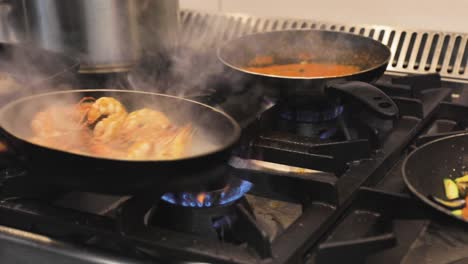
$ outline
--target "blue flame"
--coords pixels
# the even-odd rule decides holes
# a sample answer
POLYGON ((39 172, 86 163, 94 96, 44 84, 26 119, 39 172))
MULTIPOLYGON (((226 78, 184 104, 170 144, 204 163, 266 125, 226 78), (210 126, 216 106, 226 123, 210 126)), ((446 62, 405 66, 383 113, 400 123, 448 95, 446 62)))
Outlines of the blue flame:
POLYGON ((235 201, 239 199, 252 188, 253 184, 247 181, 242 181, 241 185, 239 187, 235 188, 231 188, 226 192, 221 193, 222 196, 219 202, 219 205, 224 205, 235 201))
POLYGON ((337 130, 336 128, 332 128, 328 130, 327 130, 324 132, 320 134, 319 138, 322 140, 328 139, 332 137, 332 136, 336 134, 337 130))
POLYGON ((202 193, 182 192, 184 193, 167 193, 162 196, 161 199, 171 204, 180 205, 186 207, 192 207, 197 208, 210 207, 218 205, 225 205, 233 202, 241 198, 245 194, 252 188, 253 184, 245 180, 241 180, 239 185, 233 186, 229 186, 222 190, 218 191, 202 193), (203 199, 198 199, 199 195, 203 195, 203 199))

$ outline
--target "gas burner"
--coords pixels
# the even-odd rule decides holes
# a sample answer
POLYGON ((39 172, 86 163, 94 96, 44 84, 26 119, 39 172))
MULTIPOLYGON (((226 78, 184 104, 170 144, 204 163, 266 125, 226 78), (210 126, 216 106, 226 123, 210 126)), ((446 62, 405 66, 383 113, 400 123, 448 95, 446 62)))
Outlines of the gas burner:
POLYGON ((302 123, 317 123, 329 121, 334 120, 342 114, 344 110, 344 106, 330 106, 330 107, 314 109, 287 109, 280 113, 280 117, 286 120, 291 121, 302 123))
POLYGON ((167 193, 162 196, 162 200, 170 204, 177 205, 184 207, 195 207, 199 208, 220 206, 229 204, 240 199, 246 193, 252 188, 252 183, 248 182, 248 181, 236 178, 232 178, 227 184, 224 188, 216 190, 204 192, 189 192, 171 193, 167 193))
POLYGON ((148 215, 147 222, 148 226, 154 228, 161 228, 189 234, 194 234, 213 241, 217 240, 226 243, 237 245, 246 244, 255 249, 262 257, 271 256, 270 234, 265 232, 265 227, 267 224, 257 217, 245 196, 243 196, 233 202, 222 205, 201 208, 193 207, 185 207, 163 201, 151 209, 148 215))

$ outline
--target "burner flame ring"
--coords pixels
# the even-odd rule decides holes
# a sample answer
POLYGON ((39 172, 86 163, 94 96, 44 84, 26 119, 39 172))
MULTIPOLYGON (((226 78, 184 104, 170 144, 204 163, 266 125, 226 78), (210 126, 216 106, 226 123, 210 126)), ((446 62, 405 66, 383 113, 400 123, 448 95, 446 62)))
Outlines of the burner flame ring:
POLYGON ((185 207, 200 208, 204 208, 217 206, 221 206, 229 204, 239 199, 245 195, 253 186, 251 182, 241 179, 236 178, 236 179, 227 184, 224 188, 218 190, 203 192, 190 192, 172 193, 168 193, 164 194, 161 198, 162 200, 171 204, 178 205, 185 207))

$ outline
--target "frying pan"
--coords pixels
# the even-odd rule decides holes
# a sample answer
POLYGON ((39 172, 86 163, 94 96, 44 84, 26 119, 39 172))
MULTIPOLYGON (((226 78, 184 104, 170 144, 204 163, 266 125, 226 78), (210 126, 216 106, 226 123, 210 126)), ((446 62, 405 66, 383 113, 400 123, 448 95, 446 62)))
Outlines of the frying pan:
POLYGON ((240 135, 240 127, 230 116, 210 106, 186 99, 167 95, 153 93, 123 90, 74 90, 40 94, 22 98, 5 105, 0 111, 0 126, 7 139, 7 144, 17 155, 22 157, 23 165, 35 177, 40 177, 45 181, 65 190, 73 190, 117 194, 135 194, 141 192, 165 190, 169 186, 184 185, 188 186, 195 185, 199 186, 216 180, 220 177, 217 167, 226 162, 230 155, 230 150, 237 141, 240 135), (30 123, 34 114, 46 107, 58 102, 66 102, 75 103, 84 96, 90 96, 96 98, 104 96, 111 96, 120 101, 127 107, 128 111, 148 107, 162 111, 168 115, 172 121, 181 125, 191 123, 196 131, 193 140, 193 151, 187 156, 179 159, 167 160, 131 160, 104 158, 95 156, 77 154, 32 143, 27 139, 31 136, 30 123))
POLYGON ((388 47, 370 38, 342 32, 318 30, 289 30, 254 34, 241 37, 227 42, 218 49, 218 58, 226 66, 228 75, 246 78, 251 86, 259 85, 270 89, 279 90, 282 99, 296 106, 305 106, 325 102, 332 102, 338 99, 351 99, 386 117, 392 118, 398 114, 398 109, 394 102, 383 92, 369 83, 379 78, 384 72, 390 60, 391 53, 388 47), (343 65, 357 66, 359 71, 348 74, 333 76, 303 77, 295 77, 263 74, 250 71, 245 69, 256 56, 267 56, 273 58, 272 65, 300 63, 304 61, 303 53, 311 57, 306 62, 317 63, 329 63, 343 65))
POLYGON ((439 139, 428 143, 413 151, 405 160, 402 167, 403 178, 407 186, 412 193, 426 204, 438 211, 464 222, 468 222, 453 215, 449 210, 438 204, 432 201, 429 197, 431 195, 444 199, 445 195, 443 180, 445 178, 454 178, 461 177, 466 172, 466 168, 468 164, 468 134, 466 133, 439 139))

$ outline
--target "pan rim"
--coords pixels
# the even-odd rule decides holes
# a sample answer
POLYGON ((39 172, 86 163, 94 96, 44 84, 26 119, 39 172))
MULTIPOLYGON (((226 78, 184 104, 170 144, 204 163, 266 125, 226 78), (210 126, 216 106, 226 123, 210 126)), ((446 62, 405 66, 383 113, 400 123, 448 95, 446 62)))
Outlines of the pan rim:
POLYGON ((225 65, 233 69, 244 73, 261 77, 266 77, 278 79, 305 80, 329 80, 334 79, 347 78, 355 75, 359 75, 367 73, 389 64, 392 55, 390 50, 387 46, 382 43, 371 38, 346 32, 339 32, 330 30, 312 29, 296 29, 292 30, 280 30, 265 32, 261 32, 250 34, 245 35, 234 39, 229 40, 222 44, 217 50, 217 58, 225 65), (235 66, 231 63, 227 62, 222 55, 222 50, 234 41, 256 36, 270 34, 279 34, 285 32, 324 32, 336 34, 341 34, 350 36, 357 39, 364 39, 372 43, 376 44, 382 48, 388 53, 386 60, 372 67, 367 68, 363 70, 354 72, 350 74, 337 75, 319 76, 308 77, 304 76, 285 76, 269 74, 264 74, 252 71, 248 71, 243 68, 235 66))
POLYGON ((401 169, 402 173, 402 177, 407 187, 411 192, 412 194, 425 203, 440 212, 452 218, 465 223, 468 223, 468 221, 463 218, 458 217, 454 215, 447 209, 439 205, 432 201, 428 198, 417 191, 415 187, 411 184, 407 177, 406 168, 408 162, 416 152, 438 142, 447 140, 453 138, 459 137, 468 136, 468 132, 464 132, 459 134, 451 135, 434 140, 426 143, 416 149, 409 154, 403 161, 401 169))
POLYGON ((0 108, 0 128, 10 135, 20 140, 39 147, 58 152, 75 155, 87 158, 110 161, 115 161, 139 163, 166 163, 177 161, 187 161, 210 156, 223 151, 231 147, 239 140, 241 133, 241 128, 237 121, 224 111, 200 102, 186 98, 165 94, 151 92, 130 90, 108 89, 79 89, 77 90, 65 90, 42 93, 26 96, 10 102, 0 108), (194 155, 186 156, 181 158, 160 160, 156 159, 134 159, 110 158, 108 157, 71 152, 60 149, 34 143, 29 140, 19 136, 4 127, 6 115, 6 111, 15 106, 26 101, 33 100, 37 98, 54 95, 80 93, 85 93, 88 92, 108 92, 127 93, 149 95, 171 98, 188 102, 194 104, 196 104, 209 109, 212 111, 222 115, 233 127, 232 135, 226 143, 219 147, 213 150, 194 155))

